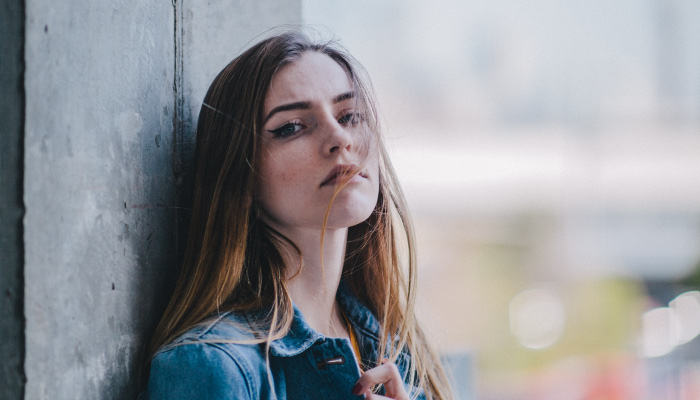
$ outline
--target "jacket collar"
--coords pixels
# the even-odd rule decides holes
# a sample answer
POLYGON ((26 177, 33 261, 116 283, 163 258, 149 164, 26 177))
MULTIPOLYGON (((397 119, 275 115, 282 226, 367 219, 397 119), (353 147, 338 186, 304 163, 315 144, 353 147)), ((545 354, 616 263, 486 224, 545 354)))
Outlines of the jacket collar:
MULTIPOLYGON (((289 331, 284 337, 271 342, 270 346, 271 354, 281 357, 290 357, 302 353, 318 341, 323 341, 327 339, 324 336, 314 330, 308 325, 299 309, 294 304, 294 316, 292 324, 289 331)), ((340 306, 343 310, 353 326, 355 332, 358 336, 358 340, 369 340, 373 342, 378 342, 378 337, 380 329, 380 325, 378 321, 368 308, 363 305, 350 291, 346 284, 341 281, 336 298, 340 306)))

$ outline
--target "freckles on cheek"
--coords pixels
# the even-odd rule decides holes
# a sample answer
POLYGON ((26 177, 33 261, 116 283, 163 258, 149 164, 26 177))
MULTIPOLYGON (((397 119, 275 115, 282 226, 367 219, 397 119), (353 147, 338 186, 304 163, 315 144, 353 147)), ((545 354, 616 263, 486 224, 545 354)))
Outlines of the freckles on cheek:
POLYGON ((289 174, 283 170, 279 171, 278 169, 278 174, 274 177, 278 183, 288 184, 292 180, 289 174))
POLYGON ((295 175, 299 174, 300 165, 298 164, 309 157, 301 152, 300 152, 289 149, 281 150, 269 153, 264 161, 268 171, 268 176, 281 180, 289 181, 294 179, 295 175))
POLYGON ((288 191, 290 186, 293 186, 294 182, 294 173, 290 171, 283 165, 271 162, 264 167, 263 176, 268 193, 272 192, 281 193, 288 191))
POLYGON ((308 190, 308 188, 304 189, 309 183, 309 177, 313 175, 318 166, 312 163, 312 156, 309 154, 308 149, 304 142, 298 140, 285 146, 274 148, 269 148, 264 153, 264 159, 262 160, 262 173, 269 189, 279 194, 291 192, 298 196, 302 191, 308 190))

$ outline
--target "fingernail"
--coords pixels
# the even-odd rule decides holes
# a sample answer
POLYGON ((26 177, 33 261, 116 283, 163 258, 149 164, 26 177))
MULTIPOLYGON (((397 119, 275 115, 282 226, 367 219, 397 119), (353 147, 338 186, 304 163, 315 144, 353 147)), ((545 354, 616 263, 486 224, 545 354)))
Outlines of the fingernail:
POLYGON ((352 390, 352 394, 356 395, 360 395, 362 391, 362 387, 361 384, 357 383, 353 388, 352 390))

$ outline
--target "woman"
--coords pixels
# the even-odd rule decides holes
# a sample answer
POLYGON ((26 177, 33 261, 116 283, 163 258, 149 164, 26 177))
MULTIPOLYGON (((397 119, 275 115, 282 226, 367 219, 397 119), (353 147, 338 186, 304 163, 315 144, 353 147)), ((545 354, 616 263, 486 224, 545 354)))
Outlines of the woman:
POLYGON ((176 290, 152 340, 148 399, 319 399, 355 397, 405 399, 418 397, 450 399, 449 388, 437 355, 429 348, 414 318, 415 272, 412 234, 402 197, 381 141, 372 89, 354 59, 330 43, 316 43, 300 32, 289 32, 261 41, 234 60, 215 78, 203 102, 197 129, 196 169, 192 217, 185 257, 176 290), (406 269, 400 266, 399 237, 407 243, 406 269))

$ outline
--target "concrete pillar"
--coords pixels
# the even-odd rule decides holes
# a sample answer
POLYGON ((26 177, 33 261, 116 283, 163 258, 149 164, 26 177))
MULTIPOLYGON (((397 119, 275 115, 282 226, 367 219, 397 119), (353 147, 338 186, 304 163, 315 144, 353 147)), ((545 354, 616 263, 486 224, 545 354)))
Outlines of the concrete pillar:
MULTIPOLYGON (((46 0, 26 0, 12 5, 19 10, 14 16, 2 13, 3 38, 11 37, 10 45, 24 46, 24 76, 21 61, 9 69, 11 103, 7 108, 19 121, 2 121, 2 245, 3 257, 2 280, 2 375, 0 379, 0 397, 16 399, 132 399, 137 393, 136 379, 142 349, 163 309, 178 270, 186 194, 195 121, 205 91, 212 77, 254 37, 272 26, 300 22, 300 0, 225 1, 177 0, 170 2, 131 1, 71 1, 59 3, 46 0), (16 19, 19 29, 5 24, 16 19)), ((5 54, 3 50, 3 92, 5 96, 5 54)))
POLYGON ((24 348, 23 279, 22 215, 23 217, 22 185, 24 98, 23 82, 24 30, 24 1, 3 0, 0 6, 0 74, 0 398, 10 400, 18 400, 23 398, 24 388, 24 348))

